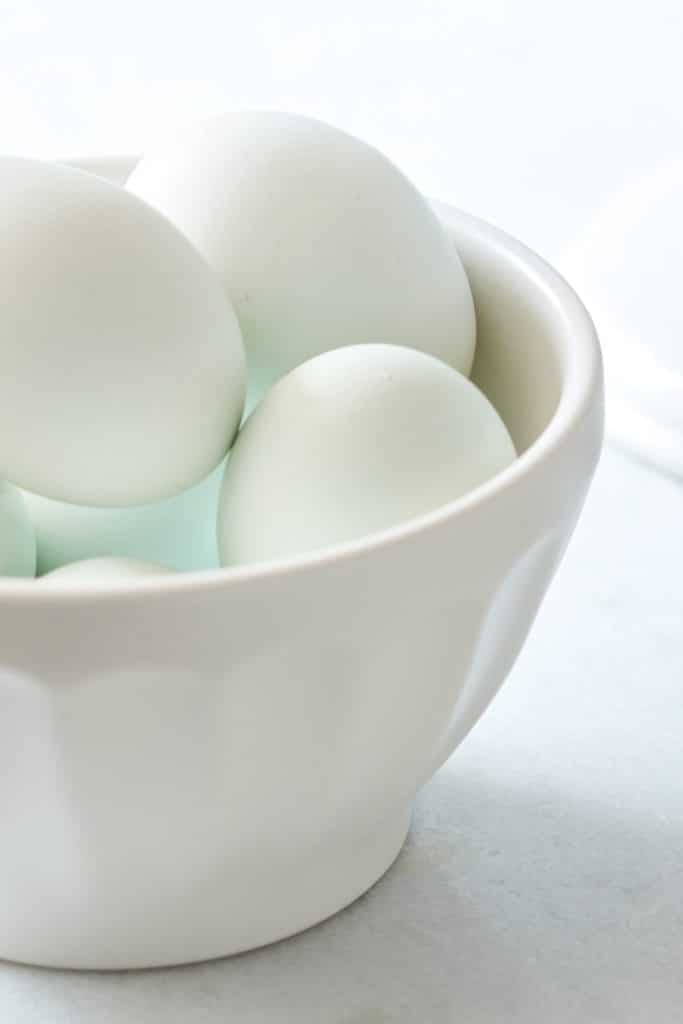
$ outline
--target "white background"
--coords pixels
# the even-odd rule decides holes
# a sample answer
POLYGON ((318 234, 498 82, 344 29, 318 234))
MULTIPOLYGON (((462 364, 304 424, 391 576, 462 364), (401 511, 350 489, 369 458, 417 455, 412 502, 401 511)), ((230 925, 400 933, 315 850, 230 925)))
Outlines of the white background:
MULTIPOLYGON (((302 1024, 448 1024, 452 1022, 673 1022, 683 1016, 683 653, 681 640, 683 492, 680 486, 609 451, 603 460, 583 521, 519 664, 495 705, 445 769, 421 794, 409 845, 387 878, 348 912, 292 941, 230 961, 173 971, 111 976, 79 975, 0 965, 0 1020, 13 1024, 287 1022, 302 1024)), ((113 4, 27 1, 0 4, 0 151, 55 157, 140 150, 157 133, 183 119, 237 107, 274 107, 318 115, 371 141, 388 153, 426 192, 493 220, 563 267, 565 248, 620 185, 683 152, 683 8, 679 0, 556 3, 549 0, 394 3, 357 2, 144 3, 127 0, 113 4)))
POLYGON ((388 153, 427 192, 493 220, 543 250, 556 248, 622 181, 683 149, 681 118, 683 11, 679 0, 597 0, 562 3, 545 0, 403 0, 326 2, 322 0, 251 0, 241 3, 211 0, 96 3, 79 0, 5 0, 0 6, 0 150, 26 155, 46 156, 139 151, 158 132, 182 117, 203 116, 229 108, 272 107, 316 115, 369 140, 388 153))

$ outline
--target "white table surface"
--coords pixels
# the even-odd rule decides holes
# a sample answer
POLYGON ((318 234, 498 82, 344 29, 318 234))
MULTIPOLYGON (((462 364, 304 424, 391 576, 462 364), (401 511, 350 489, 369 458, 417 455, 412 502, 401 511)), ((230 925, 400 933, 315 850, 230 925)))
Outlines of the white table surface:
MULTIPOLYGON (((511 1021, 526 1024, 671 1024, 683 1020, 683 543, 683 487, 608 450, 603 460, 582 521, 524 652, 500 696, 467 741, 419 797, 408 844, 390 873, 350 910, 294 939, 235 959, 175 970, 102 975, 50 971, 0 964, 0 1021, 5 1024, 458 1024, 511 1021)), ((541 0, 479 0, 475 3, 350 0, 339 6, 306 0, 250 0, 249 5, 196 0, 190 5, 127 0, 106 6, 77 0, 25 0, 0 9, 0 150, 39 156, 139 151, 151 135, 183 118, 241 106, 293 109, 323 117, 374 142, 400 163, 425 191, 500 223, 562 267, 566 247, 615 189, 639 173, 683 152, 681 116, 683 13, 679 0, 554 4, 541 0)))

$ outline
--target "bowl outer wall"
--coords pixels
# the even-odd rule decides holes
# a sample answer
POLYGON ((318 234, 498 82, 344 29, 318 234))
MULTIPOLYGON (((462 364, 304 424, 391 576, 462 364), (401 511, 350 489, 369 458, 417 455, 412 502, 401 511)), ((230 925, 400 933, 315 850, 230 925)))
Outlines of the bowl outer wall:
POLYGON ((66 588, 58 594, 21 580, 0 585, 0 956, 44 964, 99 968, 144 966, 203 959, 261 945, 313 923, 354 899, 384 871, 401 847, 414 794, 470 729, 509 672, 572 532, 597 461, 602 437, 602 374, 598 347, 588 315, 559 275, 517 243, 473 218, 439 206, 473 281, 479 315, 500 295, 512 338, 521 336, 527 319, 546 322, 563 388, 549 426, 508 471, 459 502, 374 538, 300 561, 124 586, 66 588))

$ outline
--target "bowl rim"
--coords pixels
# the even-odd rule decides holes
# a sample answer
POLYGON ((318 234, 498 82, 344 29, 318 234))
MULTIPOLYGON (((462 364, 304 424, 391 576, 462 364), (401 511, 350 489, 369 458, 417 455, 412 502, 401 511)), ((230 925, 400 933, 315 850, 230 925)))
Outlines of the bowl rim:
POLYGON ((572 287, 551 265, 512 236, 480 219, 441 201, 432 204, 447 229, 457 226, 458 230, 480 241, 494 259, 507 262, 514 272, 525 277, 531 287, 542 292, 564 329, 557 332, 572 341, 561 346, 560 356, 562 379, 560 396, 555 410, 543 431, 513 463, 482 484, 451 502, 395 525, 357 539, 299 555, 235 566, 165 574, 137 579, 97 580, 64 580, 57 586, 41 586, 41 578, 0 577, 0 602, 61 605, 75 601, 127 601, 155 596, 225 589, 252 581, 306 573, 331 564, 350 561, 431 530, 493 500, 518 486, 559 450, 581 422, 601 393, 602 381, 602 359, 596 329, 587 310, 572 287))

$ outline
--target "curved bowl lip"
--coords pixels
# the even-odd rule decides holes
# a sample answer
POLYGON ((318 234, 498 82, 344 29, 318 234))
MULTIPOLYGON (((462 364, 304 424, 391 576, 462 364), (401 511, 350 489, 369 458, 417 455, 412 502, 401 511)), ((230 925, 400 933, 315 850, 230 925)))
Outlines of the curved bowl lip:
POLYGON ((602 359, 596 331, 588 312, 574 290, 552 266, 517 240, 482 220, 444 203, 434 202, 434 208, 447 228, 454 225, 482 243, 493 261, 504 261, 532 287, 543 293, 554 311, 566 341, 560 354, 563 379, 559 401, 551 420, 536 440, 508 467, 478 487, 455 500, 419 516, 362 538, 297 556, 236 566, 127 580, 99 581, 64 581, 58 586, 42 586, 39 579, 0 577, 0 603, 27 603, 33 606, 76 602, 127 601, 155 596, 226 589, 245 582, 310 572, 332 563, 347 562, 379 549, 389 548, 417 535, 435 529, 469 511, 490 503, 539 472, 544 464, 555 456, 602 393, 602 359))

